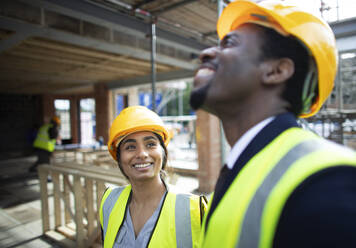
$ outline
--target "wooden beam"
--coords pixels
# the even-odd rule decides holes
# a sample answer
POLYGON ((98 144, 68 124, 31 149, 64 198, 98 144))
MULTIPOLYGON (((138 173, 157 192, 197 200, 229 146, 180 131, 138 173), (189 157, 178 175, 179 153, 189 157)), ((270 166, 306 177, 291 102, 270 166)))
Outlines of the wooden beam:
POLYGON ((179 7, 181 7, 185 5, 189 4, 193 2, 195 2, 198 0, 182 0, 184 1, 174 3, 168 6, 163 7, 151 12, 151 14, 157 16, 163 13, 179 7))
MULTIPOLYGON (((106 52, 148 61, 150 60, 150 52, 138 48, 117 44, 115 44, 78 35, 32 24, 20 22, 9 18, 4 17, 0 17, 0 28, 7 28, 17 32, 21 32, 25 30, 32 36, 35 36, 57 41, 77 46, 88 49, 92 49, 103 52, 106 52)), ((158 54, 156 59, 157 63, 160 63, 183 68, 186 69, 190 69, 194 66, 192 63, 167 56, 158 54)))
MULTIPOLYGON (((36 6, 67 16, 106 27, 110 29, 136 36, 141 38, 145 38, 147 33, 147 23, 143 20, 115 11, 115 12, 95 5, 91 3, 84 1, 60 0, 30 0, 32 1, 24 0, 20 0, 32 5, 36 6)), ((195 53, 197 53, 201 50, 206 48, 207 46, 192 39, 186 38, 169 31, 158 28, 157 33, 160 38, 159 43, 179 49, 195 53)))
MULTIPOLYGON (((69 46, 71 45, 40 39, 30 39, 32 40, 27 40, 23 43, 43 48, 56 50, 61 53, 66 52, 69 54, 74 54, 78 55, 91 57, 99 59, 105 59, 109 61, 118 62, 124 62, 131 65, 136 66, 141 66, 149 68, 151 63, 148 61, 131 58, 127 56, 123 56, 115 54, 105 53, 99 52, 94 50, 90 50, 79 47, 69 46)), ((168 68, 171 67, 163 64, 157 64, 158 69, 161 68, 168 68)))
POLYGON ((27 39, 30 35, 29 33, 25 32, 20 32, 22 33, 17 33, 13 35, 8 38, 1 40, 0 41, 0 54, 8 50, 10 50, 17 46, 22 42, 27 39))
POLYGON ((133 5, 132 6, 133 9, 137 9, 141 7, 142 7, 142 6, 155 1, 156 0, 144 0, 142 1, 141 1, 133 5))
MULTIPOLYGON (((138 85, 150 83, 151 77, 150 75, 146 76, 143 76, 135 77, 127 79, 119 80, 112 81, 107 83, 109 89, 113 89, 125 87, 133 85, 138 85)), ((156 79, 158 84, 160 82, 176 79, 191 78, 194 76, 194 71, 186 70, 178 70, 174 71, 158 73, 156 79)))

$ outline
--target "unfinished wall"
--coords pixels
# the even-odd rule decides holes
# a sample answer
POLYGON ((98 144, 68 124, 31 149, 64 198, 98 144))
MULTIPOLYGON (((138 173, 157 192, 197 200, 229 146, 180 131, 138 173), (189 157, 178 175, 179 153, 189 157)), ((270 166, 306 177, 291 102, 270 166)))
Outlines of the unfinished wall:
POLYGON ((96 136, 97 138, 101 136, 104 138, 104 142, 105 144, 108 140, 110 124, 111 124, 112 102, 112 95, 105 84, 96 84, 95 87, 95 94, 96 122, 96 136))
POLYGON ((0 159, 9 158, 29 154, 32 150, 32 143, 34 138, 33 129, 40 126, 42 113, 39 107, 41 99, 39 96, 13 95, 7 94, 0 94, 0 128, 1 132, 0 147, 0 159))

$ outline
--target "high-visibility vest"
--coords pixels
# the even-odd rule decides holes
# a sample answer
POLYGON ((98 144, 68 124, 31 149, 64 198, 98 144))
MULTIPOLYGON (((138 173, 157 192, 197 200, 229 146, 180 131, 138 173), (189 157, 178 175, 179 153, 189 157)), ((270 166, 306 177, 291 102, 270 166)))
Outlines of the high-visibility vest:
MULTIPOLYGON (((178 194, 168 191, 164 200, 159 216, 147 247, 180 248, 198 247, 199 238, 201 227, 201 208, 200 197, 192 194, 178 194)), ((119 231, 124 221, 126 210, 128 206, 128 200, 131 193, 131 185, 110 189, 106 190, 101 203, 100 212, 100 220, 104 238, 104 248, 112 247, 119 231)))
POLYGON ((273 246, 273 240, 280 216, 287 199, 298 186, 308 177, 324 169, 343 165, 356 167, 356 153, 352 150, 320 138, 311 132, 298 128, 290 128, 283 132, 245 164, 223 196, 211 216, 207 228, 204 218, 199 247, 221 247, 228 248, 232 247, 243 248, 269 248, 273 246))
POLYGON ((49 151, 49 152, 53 152, 55 148, 56 140, 57 139, 50 139, 48 131, 50 131, 48 130, 54 126, 51 124, 46 124, 42 126, 41 126, 37 134, 37 136, 35 140, 33 145, 34 147, 49 151))

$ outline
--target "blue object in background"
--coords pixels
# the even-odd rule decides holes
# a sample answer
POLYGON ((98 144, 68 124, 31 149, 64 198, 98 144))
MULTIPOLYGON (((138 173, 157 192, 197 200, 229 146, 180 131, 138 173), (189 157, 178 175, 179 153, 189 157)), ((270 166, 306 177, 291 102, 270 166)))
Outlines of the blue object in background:
POLYGON ((116 98, 116 113, 118 114, 123 110, 125 105, 124 104, 124 96, 120 95, 117 95, 116 98))
MULTIPOLYGON (((142 92, 140 93, 139 94, 139 105, 144 106, 152 110, 152 94, 150 93, 142 92)), ((161 93, 157 93, 156 96, 156 108, 158 107, 162 100, 162 95, 161 93)), ((161 114, 160 112, 159 114, 161 114)))

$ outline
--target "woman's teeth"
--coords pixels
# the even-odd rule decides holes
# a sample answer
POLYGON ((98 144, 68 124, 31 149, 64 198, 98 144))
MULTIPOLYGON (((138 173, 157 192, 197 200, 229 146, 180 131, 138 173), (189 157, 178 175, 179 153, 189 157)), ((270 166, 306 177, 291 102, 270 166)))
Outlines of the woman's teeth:
POLYGON ((147 163, 143 164, 136 164, 135 163, 134 168, 143 168, 147 167, 151 165, 151 163, 147 163))

